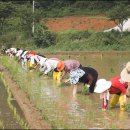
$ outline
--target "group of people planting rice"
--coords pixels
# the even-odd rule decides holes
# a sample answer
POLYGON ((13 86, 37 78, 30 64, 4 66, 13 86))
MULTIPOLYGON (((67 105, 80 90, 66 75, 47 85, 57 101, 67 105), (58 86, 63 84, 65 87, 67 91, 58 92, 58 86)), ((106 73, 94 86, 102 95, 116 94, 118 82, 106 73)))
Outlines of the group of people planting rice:
POLYGON ((130 62, 127 63, 125 67, 119 75, 119 76, 114 77, 108 81, 105 79, 98 79, 98 72, 94 68, 90 67, 83 66, 78 60, 70 59, 66 60, 62 60, 58 58, 48 58, 45 56, 37 52, 24 50, 17 48, 10 48, 8 49, 4 49, 1 51, 11 57, 16 57, 17 61, 22 63, 21 64, 23 69, 28 69, 26 68, 39 70, 43 75, 47 75, 49 72, 53 72, 53 79, 62 82, 67 83, 69 82, 73 87, 73 96, 75 96, 77 91, 78 83, 83 83, 85 87, 88 87, 90 93, 99 93, 100 95, 100 99, 104 100, 103 101, 102 106, 102 111, 106 111, 108 107, 108 103, 110 108, 114 108, 118 102, 120 106, 120 110, 125 111, 126 109, 126 104, 128 99, 130 95, 130 62), (69 74, 69 78, 65 80, 64 81, 64 76, 66 75, 69 74), (110 94, 112 94, 112 96, 109 103, 110 94))

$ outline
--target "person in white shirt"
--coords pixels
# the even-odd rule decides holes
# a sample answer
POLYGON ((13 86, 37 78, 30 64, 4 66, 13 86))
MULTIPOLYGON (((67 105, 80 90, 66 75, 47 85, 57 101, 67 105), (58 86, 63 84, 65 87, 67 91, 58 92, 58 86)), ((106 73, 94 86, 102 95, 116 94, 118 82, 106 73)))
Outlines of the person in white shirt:
POLYGON ((10 48, 6 50, 5 53, 11 57, 12 57, 16 54, 18 50, 21 50, 18 48, 10 48))
POLYGON ((42 70, 45 75, 46 75, 50 72, 53 72, 53 79, 59 81, 60 81, 61 73, 62 72, 58 72, 56 68, 57 68, 57 65, 61 60, 57 58, 50 58, 46 60, 42 65, 42 70))
POLYGON ((34 55, 30 57, 30 63, 32 67, 36 69, 37 67, 38 69, 38 65, 40 69, 44 64, 44 62, 48 59, 44 57, 46 56, 34 55))

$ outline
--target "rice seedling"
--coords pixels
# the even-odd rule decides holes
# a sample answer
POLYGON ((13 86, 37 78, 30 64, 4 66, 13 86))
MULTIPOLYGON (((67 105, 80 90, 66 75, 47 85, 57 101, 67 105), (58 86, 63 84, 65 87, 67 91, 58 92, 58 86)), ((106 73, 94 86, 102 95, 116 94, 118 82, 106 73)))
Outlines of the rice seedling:
POLYGON ((82 94, 87 95, 89 94, 89 88, 87 86, 83 86, 82 90, 81 91, 82 94))
POLYGON ((126 111, 129 112, 130 112, 130 104, 126 104, 126 111))
POLYGON ((110 72, 112 73, 116 73, 115 72, 113 68, 110 68, 110 72))
POLYGON ((2 121, 0 119, 0 129, 3 130, 4 130, 4 125, 2 121))
POLYGON ((8 95, 7 102, 9 106, 9 107, 13 112, 14 116, 18 122, 20 126, 24 129, 28 129, 29 128, 24 125, 25 124, 26 124, 25 120, 21 118, 17 111, 16 107, 12 105, 11 100, 12 102, 11 98, 12 100, 12 95, 8 87, 5 86, 7 86, 6 82, 3 77, 3 75, 1 75, 1 78, 3 82, 8 95), (20 123, 20 121, 21 121, 21 122, 20 123))
MULTIPOLYGON (((88 128, 87 124, 92 123, 97 121, 96 119, 98 115, 96 114, 97 110, 93 112, 95 105, 93 98, 92 99, 88 96, 82 96, 85 94, 89 94, 89 90, 88 87, 84 86, 81 91, 82 95, 77 93, 76 97, 82 106, 75 105, 74 104, 73 106, 74 102, 72 104, 72 100, 68 99, 70 100, 68 101, 67 93, 66 95, 62 94, 62 90, 68 90, 65 88, 61 88, 63 87, 70 86, 70 84, 60 83, 52 83, 52 79, 51 81, 50 78, 44 76, 39 76, 39 72, 33 71, 35 72, 23 71, 22 72, 21 66, 14 61, 15 67, 11 64, 6 64, 11 62, 7 61, 11 59, 8 58, 2 61, 2 62, 8 69, 13 76, 14 74, 13 78, 21 88, 22 89, 26 92, 30 100, 34 105, 40 111, 43 118, 45 120, 51 124, 52 128, 64 128, 68 129, 73 128, 71 129, 78 128, 76 129, 88 128), (84 107, 89 111, 85 111, 85 113, 81 111, 81 114, 77 115, 76 115, 78 111, 78 107, 82 107, 83 106, 84 107), (56 99, 58 96, 58 100, 55 100, 55 96, 57 96, 56 99), (73 105, 71 107, 70 104, 73 105)), ((108 121, 104 119, 106 121, 100 123, 104 124, 104 128, 116 128, 116 124, 112 124, 111 127, 108 121)), ((23 126, 23 122, 20 119, 20 118, 17 114, 16 110, 12 108, 14 111, 14 115, 16 115, 17 120, 19 120, 23 126)), ((112 117, 112 118, 116 115, 108 110, 108 115, 112 117)), ((114 73, 114 69, 111 69, 112 73, 114 73)), ((25 124, 24 122, 25 127, 27 126, 26 122, 25 124)), ((10 101, 8 101, 10 105, 10 101)), ((1 57, 0 62, 2 59, 1 57)))

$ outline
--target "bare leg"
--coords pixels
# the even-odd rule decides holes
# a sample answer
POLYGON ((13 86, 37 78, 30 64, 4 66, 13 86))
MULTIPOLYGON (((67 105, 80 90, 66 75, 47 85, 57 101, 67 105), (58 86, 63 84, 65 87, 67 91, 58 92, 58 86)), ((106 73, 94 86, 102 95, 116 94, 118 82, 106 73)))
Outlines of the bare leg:
POLYGON ((130 96, 130 83, 129 81, 127 91, 126 95, 130 96))
POLYGON ((74 85, 73 90, 73 97, 75 97, 77 92, 77 85, 74 85))

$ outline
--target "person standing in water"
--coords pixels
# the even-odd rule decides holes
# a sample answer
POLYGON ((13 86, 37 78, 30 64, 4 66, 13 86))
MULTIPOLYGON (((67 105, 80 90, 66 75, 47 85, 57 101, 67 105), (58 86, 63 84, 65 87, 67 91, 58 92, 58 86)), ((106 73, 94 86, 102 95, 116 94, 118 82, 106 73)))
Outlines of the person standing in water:
POLYGON ((128 83, 123 81, 120 76, 117 76, 108 81, 104 79, 99 79, 96 84, 96 86, 94 92, 96 93, 100 93, 100 99, 104 100, 103 101, 102 106, 102 110, 105 111, 107 110, 109 98, 109 94, 112 94, 112 97, 110 101, 110 108, 114 108, 119 101, 120 106, 120 110, 122 111, 126 110, 125 106, 127 98, 126 94, 126 90, 128 85, 128 83))
POLYGON ((122 71, 121 74, 120 74, 123 81, 128 82, 128 86, 126 94, 129 99, 130 95, 130 62, 128 62, 125 67, 122 71))
POLYGON ((73 95, 74 97, 77 91, 77 83, 79 82, 83 82, 81 83, 87 84, 85 83, 89 84, 89 90, 92 94, 93 93, 96 81, 97 81, 98 74, 96 70, 92 68, 88 67, 83 67, 80 63, 79 61, 75 60, 64 60, 66 61, 62 61, 57 64, 57 71, 63 71, 63 74, 61 76, 61 80, 62 80, 64 76, 68 73, 69 73, 69 79, 68 79, 64 81, 65 83, 70 82, 70 85, 71 83, 74 87, 73 88, 73 95))

